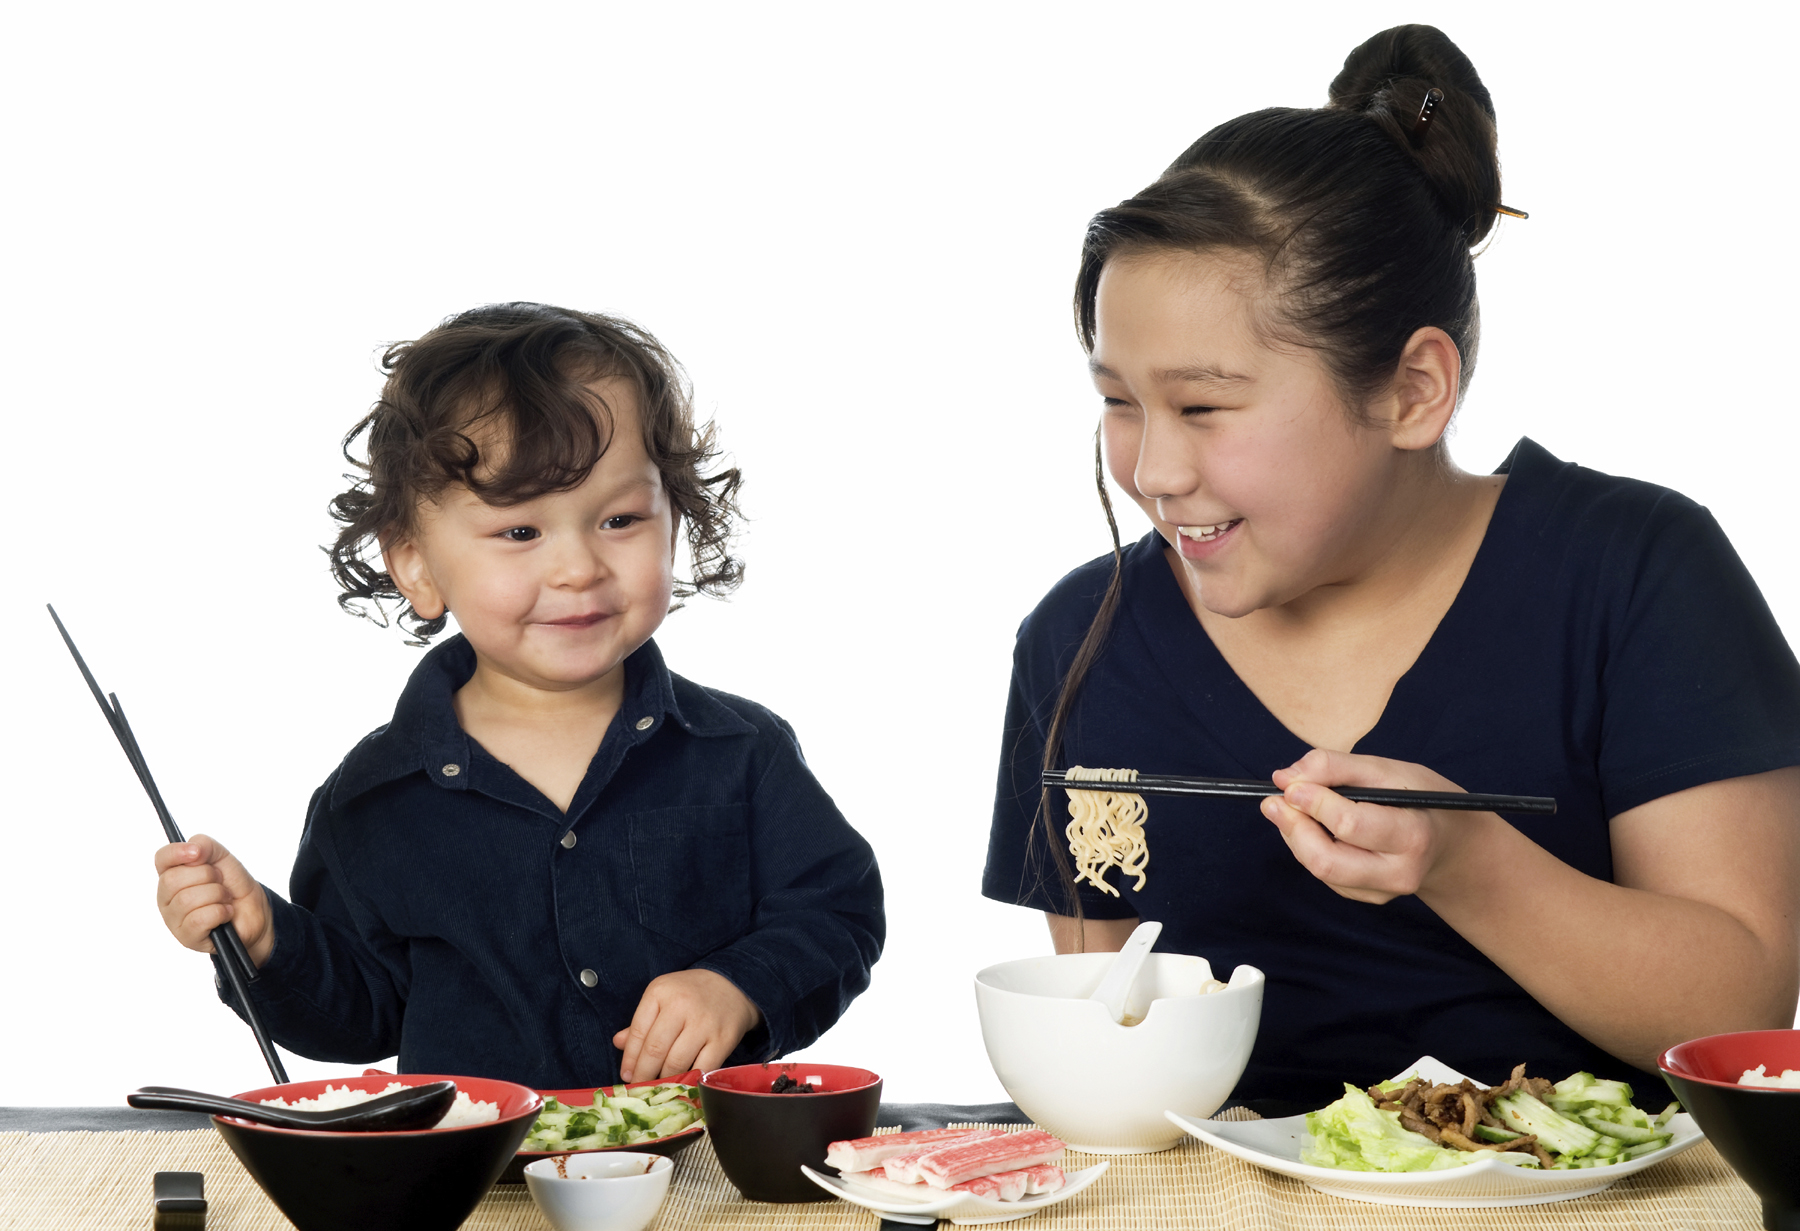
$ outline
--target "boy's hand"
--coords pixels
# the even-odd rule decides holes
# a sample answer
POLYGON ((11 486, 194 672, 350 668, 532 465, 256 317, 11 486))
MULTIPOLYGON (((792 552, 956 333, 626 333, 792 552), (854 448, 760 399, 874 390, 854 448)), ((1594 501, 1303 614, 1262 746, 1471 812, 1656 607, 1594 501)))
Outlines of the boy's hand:
POLYGON ((209 954, 215 950, 209 932, 227 921, 233 921, 256 967, 263 967, 272 950, 274 939, 266 893, 240 862, 221 845, 204 835, 196 835, 185 842, 163 846, 156 852, 155 863, 158 872, 157 903, 166 926, 185 947, 209 954))
POLYGON ((648 985, 628 1028, 615 1034, 613 1044, 623 1050, 620 1075, 625 1082, 674 1076, 695 1068, 718 1068, 746 1033, 760 1021, 760 1011, 731 981, 710 970, 692 969, 661 975, 648 985))

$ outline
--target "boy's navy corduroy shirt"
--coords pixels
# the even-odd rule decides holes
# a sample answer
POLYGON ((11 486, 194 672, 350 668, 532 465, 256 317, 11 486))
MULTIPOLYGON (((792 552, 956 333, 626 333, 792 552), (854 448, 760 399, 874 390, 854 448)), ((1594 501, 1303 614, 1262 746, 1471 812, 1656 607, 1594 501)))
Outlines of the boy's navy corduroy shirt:
POLYGON ((652 641, 627 659, 625 698, 566 814, 462 732, 451 699, 474 671, 474 650, 458 635, 430 651, 415 670, 389 724, 362 740, 313 797, 286 901, 270 891, 276 944, 252 991, 262 1017, 282 1046, 315 1059, 357 1064, 398 1054, 401 1071, 491 1076, 546 1089, 615 1083, 621 1054, 610 1041, 629 1021, 649 981, 665 972, 704 967, 729 978, 764 1016, 728 1062, 763 1060, 805 1046, 823 1033, 866 986, 885 937, 882 890, 875 857, 807 768, 792 729, 763 707, 672 675, 652 641))

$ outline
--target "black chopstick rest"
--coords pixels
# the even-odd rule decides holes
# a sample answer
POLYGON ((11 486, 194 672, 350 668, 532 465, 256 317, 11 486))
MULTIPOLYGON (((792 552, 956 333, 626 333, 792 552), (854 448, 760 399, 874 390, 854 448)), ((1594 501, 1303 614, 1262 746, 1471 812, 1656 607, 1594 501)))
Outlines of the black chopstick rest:
POLYGON ((153 1178, 153 1227, 158 1231, 204 1231, 207 1205, 204 1195, 204 1173, 187 1171, 157 1171, 153 1178))

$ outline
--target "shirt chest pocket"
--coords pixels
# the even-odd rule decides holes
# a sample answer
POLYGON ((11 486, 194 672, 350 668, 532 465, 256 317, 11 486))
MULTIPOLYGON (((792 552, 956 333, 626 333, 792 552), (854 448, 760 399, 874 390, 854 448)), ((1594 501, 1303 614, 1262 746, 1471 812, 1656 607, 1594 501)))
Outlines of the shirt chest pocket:
POLYGON ((636 814, 629 818, 629 845, 638 922, 645 928, 699 954, 719 948, 750 930, 752 907, 748 804, 710 806, 671 808, 636 814))

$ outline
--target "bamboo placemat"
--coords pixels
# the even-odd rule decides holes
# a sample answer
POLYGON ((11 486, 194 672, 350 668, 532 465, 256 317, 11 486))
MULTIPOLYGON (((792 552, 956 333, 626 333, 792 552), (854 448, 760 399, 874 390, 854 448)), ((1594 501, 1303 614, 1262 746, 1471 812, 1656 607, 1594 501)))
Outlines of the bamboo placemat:
MULTIPOLYGON (((1572 1201, 1506 1209, 1442 1210, 1380 1206, 1325 1196, 1292 1179, 1271 1174, 1191 1139, 1162 1154, 1115 1157, 1102 1181, 1066 1203, 1048 1208, 1020 1226, 1045 1231, 1185 1231, 1214 1228, 1253 1231, 1388 1231, 1402 1223, 1411 1231, 1489 1228, 1516 1231, 1753 1231, 1761 1225, 1760 1203, 1707 1143, 1599 1193, 1572 1201)), ((251 1179, 214 1131, 191 1132, 116 1132, 0 1133, 0 1229, 7 1231, 139 1231, 149 1225, 151 1174, 158 1170, 196 1170, 205 1173, 210 1231, 291 1231, 291 1226, 251 1179)), ((676 1157, 675 1183, 652 1231, 802 1228, 806 1231, 874 1231, 875 1215, 842 1202, 774 1205, 745 1201, 722 1175, 709 1142, 703 1140, 676 1157)), ((522 1184, 493 1189, 463 1226, 470 1231, 549 1231, 522 1184)), ((1091 1166, 1093 1156, 1071 1155, 1069 1166, 1091 1166)))
MULTIPOLYGON (((178 1132, 109 1132, 0 1133, 0 1229, 7 1231, 141 1231, 150 1223, 152 1174, 160 1169, 204 1172, 208 1231, 292 1231, 292 1226, 256 1184, 214 1130, 178 1132)), ((650 1231, 710 1231, 728 1228, 803 1228, 807 1231, 873 1231, 875 1215, 837 1200, 789 1206, 746 1201, 725 1178, 705 1138, 674 1158, 675 1172, 670 1194, 650 1231)), ((523 1184, 494 1187, 463 1225, 464 1231, 551 1231, 523 1184)))

